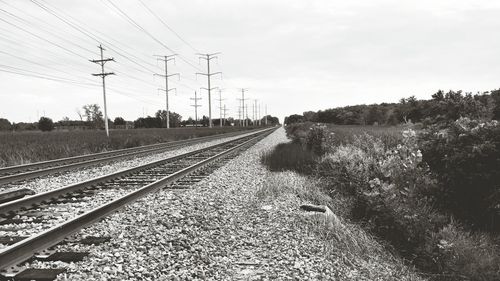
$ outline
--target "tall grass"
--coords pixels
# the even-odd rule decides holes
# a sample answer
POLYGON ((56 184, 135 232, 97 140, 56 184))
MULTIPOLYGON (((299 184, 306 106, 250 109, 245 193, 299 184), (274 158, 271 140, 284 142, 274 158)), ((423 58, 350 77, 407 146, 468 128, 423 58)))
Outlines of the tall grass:
POLYGON ((0 133, 0 167, 23 164, 60 158, 133 147, 164 142, 187 139, 237 131, 243 129, 239 127, 224 127, 222 128, 192 128, 148 129, 112 130, 108 139, 104 131, 88 130, 62 131, 43 132, 37 131, 10 132, 0 133))
POLYGON ((266 165, 272 171, 283 171, 288 170, 297 171, 303 173, 310 173, 315 165, 316 157, 312 152, 304 148, 300 143, 296 141, 291 142, 278 144, 272 151, 265 152, 261 157, 262 163, 266 165))
POLYGON ((296 171, 305 172, 316 178, 320 178, 327 191, 341 204, 350 211, 339 211, 359 223, 373 234, 378 236, 403 256, 432 280, 500 280, 500 252, 498 235, 470 231, 470 225, 461 226, 452 219, 448 213, 436 208, 438 198, 432 195, 438 190, 438 183, 428 165, 423 161, 416 132, 402 127, 385 127, 320 125, 310 124, 295 124, 287 127, 287 135, 300 145, 289 146, 285 152, 282 148, 276 148, 274 156, 272 151, 266 157, 275 161, 262 160, 265 164, 272 163, 273 170, 293 169, 297 153, 302 156, 304 148, 309 148, 311 154, 316 154, 306 171, 300 166, 296 171), (313 152, 320 151, 321 155, 313 152))

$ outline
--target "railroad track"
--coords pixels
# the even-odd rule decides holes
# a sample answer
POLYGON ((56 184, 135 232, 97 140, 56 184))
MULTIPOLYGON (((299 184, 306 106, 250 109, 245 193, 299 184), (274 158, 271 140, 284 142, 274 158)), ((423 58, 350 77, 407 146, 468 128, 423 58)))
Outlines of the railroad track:
POLYGON ((253 131, 247 131, 243 132, 237 132, 197 138, 150 145, 132 148, 116 150, 105 152, 65 158, 8 167, 0 168, 0 186, 12 183, 30 179, 50 174, 58 173, 78 168, 101 164, 112 161, 124 159, 137 156, 150 154, 170 150, 184 146, 191 145, 218 139, 235 136, 252 132, 253 131))
POLYGON ((233 156, 238 152, 252 145, 274 131, 274 129, 267 129, 226 142, 173 157, 168 158, 94 179, 60 188, 47 192, 19 199, 8 203, 0 204, 0 243, 4 243, 4 247, 0 249, 0 269, 5 278, 13 278, 7 280, 29 280, 38 274, 44 274, 42 269, 26 269, 20 273, 16 265, 30 258, 34 255, 64 240, 64 239, 122 207, 154 191, 175 184, 175 188, 184 187, 202 179, 205 173, 204 169, 225 158, 233 156))

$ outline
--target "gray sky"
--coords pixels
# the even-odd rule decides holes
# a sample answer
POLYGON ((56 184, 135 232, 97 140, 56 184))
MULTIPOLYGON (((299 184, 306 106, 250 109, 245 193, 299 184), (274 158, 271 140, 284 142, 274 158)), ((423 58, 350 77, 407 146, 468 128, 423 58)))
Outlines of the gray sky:
MULTIPOLYGON (((97 46, 102 41, 106 57, 114 57, 116 61, 107 63, 107 69, 118 75, 108 77, 108 112, 111 119, 117 116, 132 120, 165 107, 164 94, 156 89, 164 86, 164 79, 153 76, 152 71, 162 73, 163 65, 152 56, 176 53, 180 55, 170 69, 181 74, 179 82, 174 76, 170 80, 177 93, 171 95, 171 109, 186 118, 194 114, 190 99, 196 89, 203 98, 199 115, 208 114, 207 93, 198 88, 206 86, 206 79, 193 73, 206 71, 206 63, 197 59, 196 52, 221 52, 218 61, 213 61, 213 71, 223 71, 223 78, 214 77, 212 85, 225 88, 222 94, 231 116, 237 116, 239 87, 250 88, 246 96, 268 106, 268 113, 282 117, 290 114, 354 104, 392 102, 411 95, 426 99, 438 89, 452 89, 476 92, 498 89, 500 76, 500 2, 488 0, 368 0, 364 1, 310 0, 197 1, 193 0, 92 0, 84 1, 52 0, 0 0, 0 117, 15 121, 35 121, 43 115, 59 120, 66 116, 78 120, 76 109, 90 103, 103 104, 99 78, 89 74, 99 72, 99 66, 87 60, 99 58, 97 46), (184 42, 148 11, 147 6, 186 42, 184 42), (144 30, 134 27, 116 8, 120 9, 144 30), (49 12, 72 22, 76 29, 65 23, 49 12), (26 76, 31 75, 66 81, 60 82, 26 76)), ((218 102, 213 100, 213 117, 218 117, 218 102)))

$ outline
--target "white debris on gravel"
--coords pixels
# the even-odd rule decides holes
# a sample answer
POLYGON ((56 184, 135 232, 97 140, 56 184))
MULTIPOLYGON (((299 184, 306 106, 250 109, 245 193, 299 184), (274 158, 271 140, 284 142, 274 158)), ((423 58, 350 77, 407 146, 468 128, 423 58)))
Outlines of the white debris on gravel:
POLYGON ((234 139, 248 134, 249 133, 238 136, 225 138, 187 146, 172 150, 145 156, 138 156, 131 159, 121 160, 110 162, 96 166, 87 167, 76 170, 72 170, 56 175, 50 175, 41 177, 13 185, 7 185, 0 187, 0 192, 6 190, 25 188, 31 189, 36 193, 40 193, 52 190, 56 188, 72 184, 113 173, 122 170, 132 168, 169 157, 173 157, 181 154, 200 149, 234 139))
POLYGON ((76 263, 50 262, 33 262, 30 266, 35 268, 62 267, 67 269, 66 273, 59 275, 57 280, 263 280, 311 280, 338 279, 349 280, 344 273, 339 273, 335 261, 327 256, 323 244, 317 242, 316 237, 300 223, 298 207, 285 203, 274 206, 264 205, 256 200, 255 193, 269 173, 260 163, 260 153, 287 139, 282 128, 275 132, 189 189, 176 191, 164 190, 149 195, 76 234, 77 238, 89 236, 111 237, 111 241, 95 246, 68 243, 56 246, 57 250, 86 251, 91 252, 84 261, 76 263))

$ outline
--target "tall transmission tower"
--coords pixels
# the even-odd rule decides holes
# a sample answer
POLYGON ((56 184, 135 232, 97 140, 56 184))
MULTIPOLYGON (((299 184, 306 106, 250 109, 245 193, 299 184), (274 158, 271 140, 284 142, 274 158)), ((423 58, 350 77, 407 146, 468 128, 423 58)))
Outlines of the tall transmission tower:
POLYGON ((177 75, 180 79, 180 74, 178 73, 168 74, 168 62, 171 61, 175 61, 175 58, 176 54, 172 54, 174 55, 162 55, 164 56, 156 55, 154 56, 158 57, 158 60, 164 61, 165 67, 165 73, 164 75, 155 73, 154 75, 161 76, 165 78, 165 89, 161 89, 159 90, 164 90, 166 95, 166 121, 167 129, 171 128, 170 127, 170 124, 169 119, 170 121, 169 114, 170 116, 169 107, 169 93, 171 90, 175 90, 175 88, 170 89, 169 87, 168 80, 169 77, 177 75))
POLYGON ((213 59, 218 58, 217 55, 221 53, 204 54, 200 54, 199 52, 199 59, 203 59, 207 61, 207 73, 196 73, 196 75, 203 75, 207 77, 207 82, 208 86, 207 88, 203 88, 201 89, 206 89, 208 92, 209 115, 209 127, 211 128, 213 127, 212 123, 211 106, 211 90, 216 89, 216 87, 212 88, 211 87, 211 76, 219 74, 222 74, 222 72, 218 72, 212 73, 210 71, 210 61, 213 59))
POLYGON ((222 91, 224 90, 219 88, 218 90, 219 96, 220 97, 216 100, 219 101, 219 105, 220 121, 220 127, 222 127, 222 111, 223 113, 222 101, 226 99, 222 99, 222 91))
MULTIPOLYGON (((245 92, 249 91, 248 90, 247 88, 241 88, 241 93, 242 95, 240 101, 241 99, 242 116, 242 121, 244 118, 243 125, 243 126, 247 126, 247 118, 245 118, 245 92)), ((248 114, 248 106, 247 108, 247 116, 248 114)))
POLYGON ((103 92, 104 105, 105 123, 105 128, 107 136, 108 138, 109 136, 109 129, 107 113, 106 91, 105 82, 105 77, 109 75, 115 75, 115 73, 111 72, 105 72, 104 68, 104 64, 109 61, 114 61, 114 58, 108 58, 104 59, 103 53, 104 49, 101 44, 97 47, 100 49, 100 57, 102 57, 98 60, 89 60, 92 62, 101 65, 101 73, 93 74, 91 75, 95 76, 99 76, 102 78, 103 92))
POLYGON ((195 90, 194 97, 195 98, 191 98, 189 99, 194 100, 194 105, 190 105, 194 107, 195 111, 195 128, 199 127, 198 126, 198 117, 197 112, 198 107, 201 107, 201 105, 198 105, 198 100, 200 100, 202 99, 197 97, 197 93, 195 90))

